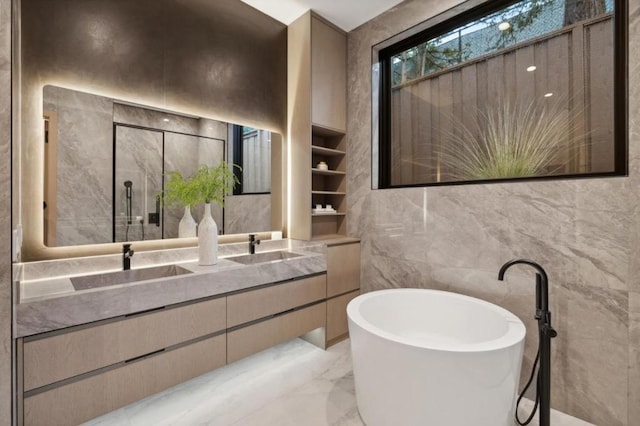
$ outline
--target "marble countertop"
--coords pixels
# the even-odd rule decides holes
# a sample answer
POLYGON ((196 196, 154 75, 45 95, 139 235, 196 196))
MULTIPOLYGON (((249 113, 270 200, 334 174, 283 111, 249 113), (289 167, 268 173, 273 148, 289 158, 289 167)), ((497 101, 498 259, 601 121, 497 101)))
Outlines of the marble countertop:
POLYGON ((16 306, 15 333, 18 338, 73 326, 184 302, 225 294, 258 286, 292 279, 326 271, 326 252, 327 242, 304 242, 292 240, 274 241, 264 241, 258 248, 257 252, 281 250, 289 251, 301 255, 286 259, 246 265, 231 261, 229 257, 248 253, 248 244, 232 244, 219 246, 219 260, 215 266, 198 266, 196 248, 165 251, 136 253, 132 259, 132 269, 167 264, 177 264, 193 273, 77 291, 71 283, 71 277, 121 270, 121 255, 98 256, 93 258, 72 259, 20 265, 20 301, 16 306))

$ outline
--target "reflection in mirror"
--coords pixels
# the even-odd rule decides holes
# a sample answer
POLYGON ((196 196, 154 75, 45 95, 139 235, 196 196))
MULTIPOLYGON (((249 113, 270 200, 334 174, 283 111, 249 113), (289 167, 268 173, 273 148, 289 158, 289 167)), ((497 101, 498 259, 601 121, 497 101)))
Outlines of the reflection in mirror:
POLYGON ((262 158, 271 158, 271 147, 270 132, 246 126, 235 125, 233 129, 233 163, 241 167, 235 168, 234 172, 240 183, 234 187, 234 195, 247 194, 269 193, 271 184, 270 179, 271 174, 270 163, 263 161, 262 158))
MULTIPOLYGON (((226 158, 226 153, 231 147, 227 142, 236 125, 205 118, 183 115, 125 103, 109 98, 53 86, 44 86, 45 159, 44 212, 45 244, 49 246, 65 246, 114 242, 178 238, 178 224, 184 213, 184 206, 165 206, 160 197, 165 186, 167 173, 178 171, 184 176, 191 176, 200 165, 216 166, 226 158)), ((254 152, 250 149, 244 153, 259 173, 250 171, 249 175, 261 176, 265 181, 256 183, 264 189, 261 194, 226 197, 225 208, 212 204, 212 214, 222 234, 268 231, 271 227, 270 188, 270 144, 262 144, 260 149, 254 152)), ((193 216, 197 222, 202 217, 203 205, 191 207, 193 216)), ((256 129, 268 142, 271 132, 256 129)))
MULTIPOLYGON (((200 164, 217 165, 224 159, 224 140, 160 130, 135 127, 115 123, 115 165, 114 184, 115 207, 114 222, 115 242, 169 238, 178 238, 178 225, 183 213, 184 206, 169 206, 164 210, 161 195, 167 181, 162 177, 173 171, 178 171, 186 177, 195 173, 200 164)), ((217 223, 223 224, 222 207, 212 204, 212 216, 217 223)), ((194 212, 200 212, 202 206, 194 206, 194 212)), ((148 115, 159 113, 147 110, 148 115)), ((223 234, 223 225, 218 228, 223 234)))
POLYGON ((612 0, 585 1, 555 0, 523 0, 515 1, 488 2, 434 26, 426 25, 421 32, 379 49, 380 71, 379 160, 379 187, 391 187, 522 178, 626 173, 626 137, 624 89, 624 45, 613 36, 626 19, 614 19, 619 2, 612 0))

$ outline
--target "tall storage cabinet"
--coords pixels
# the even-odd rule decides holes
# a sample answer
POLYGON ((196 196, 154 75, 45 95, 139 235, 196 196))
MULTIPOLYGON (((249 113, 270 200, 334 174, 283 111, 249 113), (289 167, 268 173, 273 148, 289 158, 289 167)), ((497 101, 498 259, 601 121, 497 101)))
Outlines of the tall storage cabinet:
POLYGON ((289 26, 288 33, 288 127, 290 141, 288 165, 291 175, 291 191, 288 198, 290 216, 288 234, 292 238, 307 240, 346 234, 346 67, 346 33, 312 12, 308 12, 289 26), (326 206, 331 205, 335 212, 319 211, 311 212, 316 205, 326 206), (321 162, 327 164, 327 169, 318 166, 321 162))
POLYGON ((347 34, 313 12, 308 12, 288 26, 288 129, 289 139, 288 166, 290 190, 288 197, 288 234, 290 238, 305 240, 320 239, 327 240, 327 278, 326 331, 322 344, 329 346, 349 336, 346 305, 359 294, 360 256, 360 244, 355 240, 345 239, 347 224, 347 167, 346 102, 347 34), (335 211, 312 211, 316 205, 326 206, 330 204, 335 211))

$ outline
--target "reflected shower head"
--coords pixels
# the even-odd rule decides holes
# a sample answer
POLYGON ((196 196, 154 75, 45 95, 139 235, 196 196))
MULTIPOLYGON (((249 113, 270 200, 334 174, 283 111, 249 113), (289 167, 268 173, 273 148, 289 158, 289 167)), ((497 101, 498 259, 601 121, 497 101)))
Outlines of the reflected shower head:
POLYGON ((133 187, 132 186, 132 181, 128 180, 124 182, 124 186, 127 188, 133 187))

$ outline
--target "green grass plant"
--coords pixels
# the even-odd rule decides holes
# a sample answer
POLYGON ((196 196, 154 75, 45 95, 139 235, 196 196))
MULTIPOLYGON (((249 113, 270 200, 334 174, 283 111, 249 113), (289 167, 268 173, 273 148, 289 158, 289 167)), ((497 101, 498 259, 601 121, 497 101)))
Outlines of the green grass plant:
POLYGON ((536 176, 550 173, 549 167, 567 158, 572 141, 578 141, 576 120, 572 120, 568 111, 559 103, 545 99, 541 102, 513 104, 505 101, 498 106, 489 108, 483 112, 477 112, 470 126, 456 122, 457 132, 451 132, 448 136, 446 145, 441 149, 440 157, 442 163, 453 177, 468 180, 536 176))

